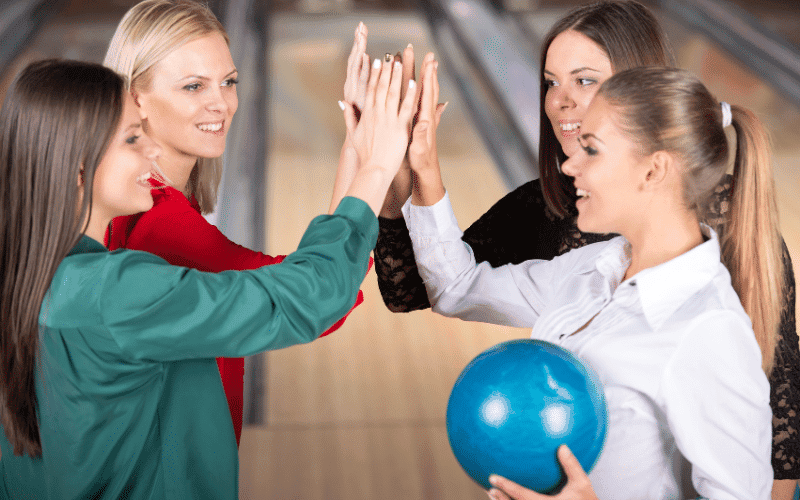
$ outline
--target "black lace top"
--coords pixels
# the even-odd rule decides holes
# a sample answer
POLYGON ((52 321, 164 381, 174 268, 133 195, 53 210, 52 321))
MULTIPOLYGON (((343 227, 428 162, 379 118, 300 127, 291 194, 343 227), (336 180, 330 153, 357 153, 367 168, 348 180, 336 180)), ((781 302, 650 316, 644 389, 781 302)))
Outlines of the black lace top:
MULTIPOLYGON (((574 218, 560 219, 547 209, 539 181, 529 182, 508 194, 464 232, 463 240, 471 246, 477 261, 486 261, 495 267, 510 263, 518 263, 531 259, 550 259, 571 249, 609 239, 613 236, 583 233, 578 230, 574 218)), ((783 257, 787 284, 774 369, 770 379, 773 416, 773 448, 772 463, 776 479, 800 479, 800 357, 800 351, 795 321, 795 283, 790 256, 784 242, 783 257)), ((408 231, 404 219, 391 219, 379 218, 380 229, 375 252, 375 265, 380 290, 386 306, 393 312, 407 312, 430 307, 424 285, 418 272, 408 231)), ((730 194, 730 176, 718 187, 706 221, 721 237, 730 194)))

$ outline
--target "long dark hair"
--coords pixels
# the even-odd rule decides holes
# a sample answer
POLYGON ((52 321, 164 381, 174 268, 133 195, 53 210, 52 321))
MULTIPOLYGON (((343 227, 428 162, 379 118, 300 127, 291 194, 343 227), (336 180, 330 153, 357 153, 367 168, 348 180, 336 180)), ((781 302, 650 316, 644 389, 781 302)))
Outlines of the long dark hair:
POLYGON ((40 308, 58 266, 78 241, 85 227, 81 227, 91 208, 91 190, 94 174, 120 121, 125 90, 123 78, 104 66, 82 62, 49 60, 34 63, 25 68, 14 81, 6 96, 0 117, 0 201, 2 224, 0 231, 0 275, 3 279, 0 300, 0 413, 5 433, 16 455, 40 456, 41 452, 35 389, 35 370, 38 347, 40 308), (78 185, 81 179, 85 188, 82 195, 78 185))
MULTIPOLYGON (((624 131, 638 143, 644 155, 663 150, 673 153, 683 161, 684 203, 702 219, 709 201, 726 172, 730 150, 723 127, 723 117, 721 105, 695 76, 688 72, 671 68, 651 67, 633 69, 615 74, 602 85, 595 98, 604 98, 613 108, 624 131)), ((722 238, 722 261, 730 272, 733 285, 752 323, 756 338, 762 351, 762 366, 768 375, 772 373, 781 316, 784 281, 781 241, 778 226, 778 215, 768 134, 755 115, 744 108, 732 104, 731 117, 736 136, 731 207, 726 215, 725 232, 722 238)))
POLYGON ((553 40, 563 32, 571 30, 581 33, 596 43, 609 57, 613 73, 636 67, 652 65, 663 66, 673 66, 674 59, 666 38, 657 20, 649 9, 633 0, 599 2, 579 7, 573 10, 553 26, 544 39, 541 56, 539 171, 545 200, 550 210, 560 217, 565 217, 573 212, 575 197, 572 179, 562 174, 559 167, 566 159, 545 112, 545 97, 548 89, 544 73, 547 52, 553 40))

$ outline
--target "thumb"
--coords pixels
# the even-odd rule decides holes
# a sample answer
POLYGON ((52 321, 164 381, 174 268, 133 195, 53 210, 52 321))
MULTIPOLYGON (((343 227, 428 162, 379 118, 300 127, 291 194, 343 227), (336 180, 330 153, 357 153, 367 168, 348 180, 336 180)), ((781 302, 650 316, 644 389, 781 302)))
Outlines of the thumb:
POLYGON ((437 104, 436 110, 435 113, 435 122, 438 127, 441 117, 449 103, 449 100, 448 102, 442 103, 437 104))
POLYGON ((344 101, 338 101, 339 106, 343 112, 345 124, 348 132, 351 136, 354 134, 356 126, 358 125, 358 121, 356 117, 355 110, 353 105, 344 101))
POLYGON ((557 451, 557 455, 568 481, 575 479, 586 478, 587 476, 583 468, 578 460, 567 446, 568 445, 561 445, 557 451))

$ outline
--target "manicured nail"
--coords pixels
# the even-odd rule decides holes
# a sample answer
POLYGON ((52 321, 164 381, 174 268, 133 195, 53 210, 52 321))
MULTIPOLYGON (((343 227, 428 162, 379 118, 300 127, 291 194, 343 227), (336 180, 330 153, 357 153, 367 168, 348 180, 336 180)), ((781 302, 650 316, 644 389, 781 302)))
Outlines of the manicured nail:
POLYGON ((393 58, 393 57, 390 53, 386 53, 384 57, 384 61, 387 63, 391 62, 393 58))
POLYGON ((445 111, 449 103, 449 101, 447 101, 447 103, 446 101, 442 107, 442 114, 445 111))
POLYGON ((399 61, 395 61, 394 64, 394 68, 395 70, 400 69, 402 65, 399 61))
POLYGON ((341 101, 337 101, 340 108, 343 112, 345 109, 345 104, 341 101))
POLYGON ((413 46, 410 42, 407 47, 407 49, 412 49, 413 51, 413 46))
POLYGON ((416 82, 413 80, 409 80, 408 87, 409 91, 410 89, 414 89, 416 85, 416 82))
POLYGON ((496 485, 499 478, 498 476, 493 474, 489 476, 489 482, 494 485, 496 485))
POLYGON ((375 69, 379 69, 381 66, 381 60, 376 58, 373 63, 373 68, 375 69))

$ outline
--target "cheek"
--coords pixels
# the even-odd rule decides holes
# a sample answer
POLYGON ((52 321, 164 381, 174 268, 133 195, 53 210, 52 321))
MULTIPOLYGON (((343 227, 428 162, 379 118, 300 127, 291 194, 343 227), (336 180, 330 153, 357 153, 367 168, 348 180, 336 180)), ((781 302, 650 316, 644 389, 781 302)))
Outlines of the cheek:
POLYGON ((586 111, 597 93, 599 89, 598 85, 593 85, 585 90, 585 91, 579 94, 575 99, 579 101, 578 103, 579 107, 581 107, 584 112, 586 111))

